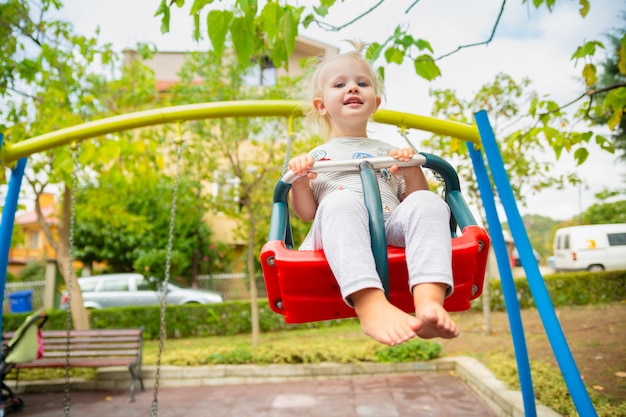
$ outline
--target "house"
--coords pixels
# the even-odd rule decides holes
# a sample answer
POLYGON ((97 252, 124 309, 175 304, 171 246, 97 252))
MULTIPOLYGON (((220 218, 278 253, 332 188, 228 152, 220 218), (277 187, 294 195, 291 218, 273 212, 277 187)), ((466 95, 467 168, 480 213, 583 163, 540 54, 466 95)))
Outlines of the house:
MULTIPOLYGON (((40 225, 36 211, 32 210, 17 215, 15 219, 15 225, 23 230, 24 234, 24 241, 20 246, 16 246, 10 249, 9 258, 8 272, 17 276, 27 263, 34 261, 39 261, 44 262, 48 259, 55 259, 56 255, 55 251, 49 243, 44 234, 43 229, 40 225)), ((49 193, 42 193, 39 197, 39 203, 43 216, 43 221, 49 225, 52 235, 57 236, 59 221, 54 195, 49 193)))

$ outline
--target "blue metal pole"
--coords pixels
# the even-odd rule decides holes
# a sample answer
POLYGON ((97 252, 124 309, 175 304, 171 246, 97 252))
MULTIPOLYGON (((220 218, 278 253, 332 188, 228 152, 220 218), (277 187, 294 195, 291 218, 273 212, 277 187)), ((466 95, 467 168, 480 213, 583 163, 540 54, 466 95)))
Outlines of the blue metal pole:
POLYGON ((537 417, 534 392, 528 354, 521 315, 520 308, 508 253, 495 203, 495 198, 481 152, 475 148, 472 143, 466 142, 473 165, 479 189, 485 210, 487 221, 489 225, 489 234, 491 238, 498 266, 503 294, 512 337, 524 407, 524 414, 528 417, 537 417))
POLYGON ((533 296, 554 354, 579 415, 589 417, 593 417, 597 415, 583 382, 557 317, 548 292, 534 257, 531 244, 516 203, 514 196, 494 134, 485 111, 475 113, 475 118, 497 190, 506 213, 510 228, 524 268, 531 292, 533 296))
MULTIPOLYGON (((2 292, 2 305, 4 302, 4 296, 6 284, 6 278, 8 267, 9 252, 11 243, 15 216, 22 180, 27 162, 27 158, 23 158, 17 161, 16 167, 13 170, 9 181, 7 194, 5 198, 5 204, 2 211, 2 219, 0 225, 0 288, 2 292)), ((0 308, 0 335, 2 331, 3 308, 0 308)), ((0 133, 0 147, 1 147, 4 136, 0 133)))

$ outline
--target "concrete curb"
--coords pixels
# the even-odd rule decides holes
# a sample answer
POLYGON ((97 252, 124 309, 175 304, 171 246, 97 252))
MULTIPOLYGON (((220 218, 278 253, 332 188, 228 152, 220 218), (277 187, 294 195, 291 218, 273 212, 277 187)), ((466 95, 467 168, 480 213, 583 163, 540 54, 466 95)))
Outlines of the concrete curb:
MULTIPOLYGON (((159 373, 159 387, 176 387, 239 384, 255 384, 316 379, 342 378, 388 374, 395 374, 425 372, 444 372, 453 373, 468 385, 500 417, 524 417, 523 401, 521 392, 508 389, 504 383, 496 378, 482 363, 474 358, 461 356, 438 359, 426 362, 394 363, 395 364, 373 363, 337 364, 331 363, 292 365, 221 365, 190 367, 174 366, 161 366, 159 373)), ((129 390, 130 382, 129 371, 125 367, 99 368, 95 380, 72 378, 70 384, 71 391, 129 390)), ((15 388, 15 381, 7 379, 6 383, 19 394, 50 392, 63 392, 65 388, 64 380, 22 381, 15 388)), ((156 367, 143 367, 144 388, 148 391, 155 385, 156 367)), ((537 417, 559 417, 558 413, 536 402, 537 417)), ((135 390, 139 392, 138 385, 135 390)))

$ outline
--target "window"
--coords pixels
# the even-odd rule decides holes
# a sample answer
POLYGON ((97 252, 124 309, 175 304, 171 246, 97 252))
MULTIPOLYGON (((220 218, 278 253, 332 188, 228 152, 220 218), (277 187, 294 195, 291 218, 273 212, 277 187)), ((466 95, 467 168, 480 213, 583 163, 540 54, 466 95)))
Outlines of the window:
POLYGON ((569 249, 570 247, 569 239, 569 235, 564 235, 563 244, 563 249, 569 249))
POLYGON ((29 248, 33 249, 37 249, 41 247, 40 246, 39 240, 40 235, 39 231, 30 231, 28 235, 29 248))
POLYGON ((276 85, 277 77, 276 69, 271 61, 267 56, 256 61, 244 78, 244 84, 247 86, 272 86, 276 85))
POLYGON ((148 282, 148 281, 142 278, 136 281, 136 286, 138 291, 152 291, 148 282))
POLYGON ((79 282, 82 292, 93 292, 95 289, 96 285, 98 281, 93 279, 89 279, 91 280, 80 280, 79 282))
POLYGON ((102 291, 128 291, 129 289, 128 282, 128 278, 119 278, 115 279, 107 279, 103 280, 102 291))
POLYGON ((609 245, 612 246, 619 246, 626 245, 626 233, 610 233, 606 236, 608 237, 609 245))

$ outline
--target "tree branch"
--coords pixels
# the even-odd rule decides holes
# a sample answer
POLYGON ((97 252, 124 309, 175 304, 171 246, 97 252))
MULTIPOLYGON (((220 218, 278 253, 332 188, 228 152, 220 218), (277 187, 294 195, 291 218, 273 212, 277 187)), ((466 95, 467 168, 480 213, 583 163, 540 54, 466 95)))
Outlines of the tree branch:
MULTIPOLYGON (((597 95, 616 89, 626 87, 626 82, 623 82, 615 84, 596 89, 589 90, 585 92, 576 98, 565 104, 553 110, 548 111, 543 113, 539 113, 538 116, 544 116, 548 115, 552 113, 558 112, 564 109, 586 97, 592 98, 597 95)), ((587 117, 590 111, 592 99, 589 104, 586 113, 587 117)))
POLYGON ((502 0, 502 2, 499 13, 493 27, 490 35, 488 39, 484 41, 480 42, 463 45, 459 46, 454 50, 438 57, 433 60, 437 61, 440 60, 458 52, 463 49, 481 45, 488 45, 493 39, 495 35, 496 30, 502 17, 506 2, 506 0, 502 0))
POLYGON ((353 19, 342 25, 338 26, 331 25, 316 19, 314 21, 317 25, 319 27, 324 30, 336 32, 341 30, 350 25, 354 23, 372 12, 382 4, 385 0, 379 0, 377 3, 363 13, 359 15, 353 19))

